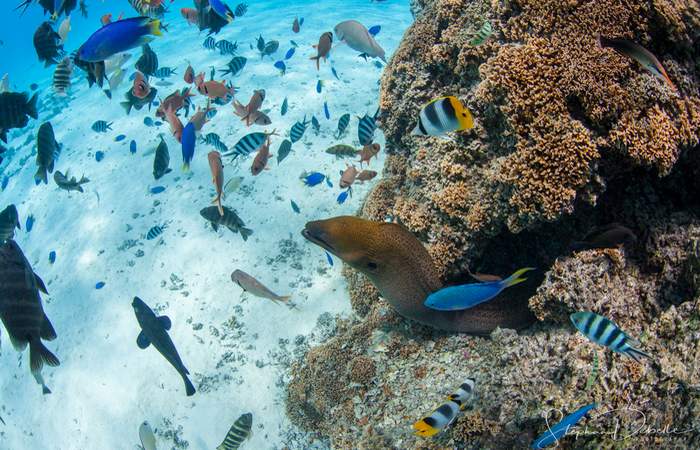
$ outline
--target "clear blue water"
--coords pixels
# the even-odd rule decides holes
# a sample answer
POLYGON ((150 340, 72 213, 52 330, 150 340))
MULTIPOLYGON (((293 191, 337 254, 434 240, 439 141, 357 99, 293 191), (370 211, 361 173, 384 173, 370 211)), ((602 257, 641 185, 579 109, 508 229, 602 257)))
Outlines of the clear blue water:
MULTIPOLYGON (((325 149, 340 142, 359 147, 356 117, 377 110, 381 69, 344 45, 333 49, 331 61, 341 80, 334 78, 329 61, 317 72, 310 57, 320 34, 346 19, 357 19, 367 26, 382 25, 377 39, 390 57, 412 19, 407 1, 251 1, 247 12, 214 37, 239 42, 239 53, 249 59, 246 67, 233 81, 244 105, 255 89, 265 89, 271 126, 245 128, 227 103, 202 130, 217 133, 229 147, 248 132, 277 129, 281 136, 272 138, 270 168, 254 178, 250 171, 252 156, 233 163, 224 157, 225 180, 242 176, 241 186, 226 197, 224 204, 236 210, 254 234, 246 241, 226 228, 215 233, 199 213, 215 196, 206 154, 214 148, 198 142, 190 173, 181 172, 181 148, 166 126, 148 128, 142 121, 155 113, 146 109, 126 115, 119 104, 131 84, 126 78, 109 100, 96 86, 89 90, 82 71, 74 70, 69 98, 58 98, 50 85, 55 67, 44 68, 38 61, 31 42, 35 28, 45 19, 39 6, 33 4, 21 18, 11 2, 3 2, 0 56, 0 74, 9 73, 10 91, 29 91, 29 85, 37 82, 40 101, 39 120, 31 120, 27 127, 11 132, 0 173, 10 181, 0 195, 0 208, 15 203, 23 227, 14 237, 34 269, 46 282, 50 295, 43 295, 44 307, 59 336, 46 344, 61 360, 60 367, 44 367, 43 376, 52 393, 45 396, 29 371, 28 352, 17 353, 2 332, 0 395, 0 447, 12 449, 129 449, 139 442, 137 427, 147 420, 155 430, 159 448, 213 448, 220 444, 232 423, 245 411, 253 414, 253 435, 243 448, 309 448, 304 434, 292 427, 285 415, 283 393, 289 361, 322 336, 329 317, 351 313, 339 260, 331 267, 321 249, 307 243, 299 233, 306 221, 355 212, 376 180, 354 187, 353 196, 341 205, 337 204, 339 173, 350 162, 325 153, 325 149), (198 392, 186 398, 181 378, 154 348, 139 349, 135 341, 140 329, 130 302, 138 295, 159 314, 171 317, 170 334, 198 392), (49 119, 63 148, 55 169, 91 179, 83 193, 60 191, 50 175, 48 185, 34 183, 37 129, 49 119), (278 294, 290 294, 297 307, 293 309, 245 293, 229 279, 234 269, 246 270, 278 294), (276 150, 294 122, 314 114, 322 125, 318 135, 310 127, 283 163, 277 165, 276 150), (171 173, 156 182, 153 178, 153 151, 163 133, 169 148, 171 173), (250 46, 258 36, 281 41, 276 55, 262 59, 250 46), (305 187, 298 177, 304 172, 316 171, 329 175, 334 186, 305 187), (272 66, 290 47, 291 38, 299 44, 284 77, 272 66), (333 137, 340 115, 351 113, 348 136, 339 140, 333 137), (113 131, 98 134, 90 129, 95 120, 111 121, 113 131), (146 239, 149 228, 168 225, 158 239, 146 239), (305 17, 300 34, 291 33, 294 16, 305 17), (282 118, 279 107, 286 96, 290 111, 282 118), (30 214, 36 219, 29 233, 24 222, 30 214), (323 102, 329 104, 330 120, 324 118, 323 102), (300 215, 291 211, 290 199, 299 205, 300 215), (153 186, 166 187, 161 194, 149 193, 153 186), (323 80, 323 92, 316 93, 317 80, 323 80), (136 142, 136 154, 129 152, 131 139, 136 142), (49 252, 56 251, 56 262, 49 263, 49 252), (95 161, 98 150, 105 154, 103 161, 95 161), (127 138, 115 143, 119 133, 127 138)), ((164 18, 170 31, 151 44, 162 65, 178 68, 170 86, 155 86, 163 96, 186 85, 181 77, 188 63, 208 75, 211 66, 222 68, 230 58, 202 48, 206 35, 184 21, 179 11, 193 3, 176 0, 164 18)), ((89 18, 74 10, 65 50, 74 51, 98 26, 104 13, 135 15, 127 2, 87 0, 89 18)), ((141 51, 135 48, 123 68, 130 74, 141 51)), ((383 150, 369 167, 381 173, 383 150)), ((204 96, 195 96, 194 105, 204 106, 204 96)), ((384 146, 384 138, 378 130, 374 140, 384 146)))

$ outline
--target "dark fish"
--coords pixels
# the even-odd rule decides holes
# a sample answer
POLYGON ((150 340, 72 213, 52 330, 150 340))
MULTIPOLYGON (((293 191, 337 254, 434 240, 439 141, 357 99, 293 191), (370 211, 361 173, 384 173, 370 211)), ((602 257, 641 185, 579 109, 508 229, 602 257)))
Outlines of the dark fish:
POLYGON ((280 146, 277 153, 277 160, 278 164, 280 163, 288 156, 292 149, 292 142, 286 139, 280 144, 280 146))
POLYGON ((95 154, 95 158, 97 162, 100 162, 104 157, 104 152, 100 151, 97 151, 95 154))
POLYGON ((99 281, 101 282, 97 282, 95 286, 95 289, 98 290, 102 289, 106 284, 104 281, 99 281))
POLYGON ((130 152, 131 154, 135 154, 137 150, 137 145, 135 140, 131 140, 130 143, 130 152))
POLYGON ((154 75, 158 67, 158 58, 156 54, 150 47, 147 43, 142 46, 142 55, 137 61, 135 66, 137 70, 138 70, 145 75, 150 76, 154 75))
POLYGON ((27 218, 25 224, 25 228, 26 232, 30 232, 32 229, 35 222, 35 219, 33 215, 31 213, 27 218))
POLYGON ((227 40, 223 39, 216 43, 216 47, 219 51, 221 55, 235 55, 238 48, 237 42, 233 43, 227 40))
POLYGON ((350 114, 347 113, 343 115, 339 118, 338 125, 336 136, 336 138, 339 138, 343 136, 349 124, 350 120, 350 114))
POLYGON ((292 143, 299 141, 303 136, 307 128, 309 123, 304 116, 304 118, 302 122, 297 121, 292 127, 290 131, 290 139, 292 143))
POLYGON ((178 372, 181 376, 185 384, 187 397, 195 394, 195 389, 188 377, 189 372, 185 367, 172 341, 167 332, 171 327, 171 320, 166 316, 157 317, 150 307, 138 297, 134 297, 132 304, 138 322, 141 330, 137 338, 137 344, 139 348, 146 349, 151 343, 158 351, 178 372))
POLYGON ((148 240, 152 240, 162 234, 164 230, 168 226, 164 225, 156 225, 149 229, 147 233, 146 238, 148 240))
POLYGON ((0 243, 4 243, 5 241, 14 237, 14 229, 16 228, 21 230, 21 225, 20 225, 18 212, 14 204, 9 204, 0 214, 0 243))
POLYGON ((260 35, 256 42, 257 50, 262 53, 264 51, 265 45, 265 41, 263 37, 261 36, 260 35))
POLYGON ((74 177, 68 178, 68 171, 65 175, 58 171, 54 172, 54 180, 57 185, 62 189, 68 191, 73 191, 84 192, 82 186, 84 184, 91 181, 84 176, 83 175, 79 181, 74 177))
POLYGON ((169 165, 170 158, 167 144, 161 135, 161 140, 156 149, 155 154, 153 166, 153 174, 156 181, 166 174, 171 172, 169 165))
POLYGON ((635 42, 625 39, 608 38, 598 35, 598 42, 601 48, 610 48, 623 55, 635 60, 647 70, 655 76, 668 84, 671 89, 676 90, 676 88, 659 60, 648 50, 635 42))
POLYGON ((217 34, 223 27, 229 23, 227 19, 222 17, 211 8, 208 0, 200 0, 194 3, 197 9, 198 23, 198 27, 200 31, 205 30, 209 30, 209 34, 217 34))
POLYGON ((13 128, 22 128, 26 126, 30 117, 38 119, 37 108, 37 96, 36 92, 29 100, 27 93, 3 92, 0 95, 0 139, 7 143, 7 131, 13 128))
POLYGON ((374 133, 377 127, 376 123, 376 119, 378 116, 379 111, 379 109, 372 118, 366 114, 361 118, 359 118, 358 131, 358 138, 360 142, 363 146, 368 145, 372 143, 374 138, 374 133))
POLYGON ((151 104, 155 104, 154 100, 157 95, 157 89, 152 87, 149 94, 142 99, 137 97, 133 95, 131 88, 127 90, 125 95, 127 101, 119 103, 125 110, 128 115, 132 108, 137 110, 141 110, 144 106, 149 105, 149 110, 151 104))
POLYGON ((74 65, 86 73, 89 86, 91 88, 93 84, 97 84, 100 88, 103 87, 105 81, 108 81, 105 63, 104 61, 94 62, 89 62, 81 60, 77 54, 77 52, 73 52, 71 55, 74 65))
POLYGON ((56 253, 55 251, 51 251, 49 254, 49 260, 50 264, 54 264, 56 260, 56 253))
POLYGON ((319 121, 318 120, 315 116, 312 116, 312 120, 311 121, 312 127, 316 135, 318 135, 320 131, 321 126, 319 121))
POLYGON ((235 233, 240 233, 244 241, 247 241, 248 237, 254 232, 251 229, 245 228, 245 224, 235 212, 226 206, 222 207, 225 215, 221 216, 217 206, 210 206, 200 211, 200 215, 211 223, 212 228, 216 231, 218 231, 219 226, 224 226, 235 233))
POLYGON ((56 142, 53 129, 50 122, 44 122, 39 129, 37 137, 37 156, 36 161, 38 168, 34 178, 37 185, 42 181, 46 184, 48 183, 47 171, 52 174, 54 168, 54 164, 60 154, 60 144, 56 142))
POLYGON ((296 203, 292 200, 290 200, 292 210, 296 213, 298 214, 300 213, 300 209, 296 203))
POLYGON ((144 117, 144 119, 143 121, 146 126, 151 127, 154 125, 154 122, 152 118, 150 117, 144 117))
POLYGON ((209 50, 214 50, 216 47, 216 41, 213 37, 209 36, 204 40, 203 45, 203 47, 209 50))
POLYGON ((21 351, 28 345, 30 353, 30 368, 32 373, 39 373, 45 363, 51 366, 59 366, 59 359, 45 347, 41 340, 52 340, 57 337, 56 333, 42 307, 40 292, 47 293, 45 285, 39 276, 35 274, 19 246, 14 240, 7 240, 0 248, 0 317, 16 350, 21 351))
POLYGON ((92 124, 91 129, 96 132, 101 132, 103 133, 109 131, 107 130, 112 130, 111 126, 113 122, 109 122, 109 123, 103 120, 99 120, 97 121, 96 121, 92 124))
POLYGON ((576 251, 591 249, 611 248, 615 248, 625 244, 632 244, 636 242, 637 238, 635 234, 629 229, 617 223, 613 223, 597 228, 584 237, 583 241, 577 241, 572 244, 573 250, 576 251))
POLYGON ((58 63, 57 59, 63 52, 63 48, 60 36, 54 31, 50 22, 43 22, 37 29, 34 34, 33 41, 34 45, 39 61, 44 62, 46 67, 58 63))
POLYGON ((261 58, 265 56, 270 56, 276 52, 279 48, 279 42, 275 40, 273 40, 266 43, 264 48, 261 53, 261 58))
POLYGON ((330 254, 326 250, 325 252, 327 259, 328 262, 330 266, 333 266, 333 260, 330 254))
POLYGON ((281 106, 281 115, 283 116, 287 113, 288 109, 288 101, 286 97, 285 97, 281 106))
POLYGON ((324 109, 324 114, 327 120, 330 120, 330 114, 329 109, 327 103, 327 102, 324 101, 324 105, 323 103, 324 109))
POLYGON ((222 443, 217 448, 217 450, 238 450, 243 442, 250 436, 252 425, 252 413, 245 413, 238 418, 231 427, 222 443))
POLYGON ((150 187, 149 192, 152 194, 159 194, 165 191, 167 189, 163 186, 155 186, 151 188, 150 187))
POLYGON ((236 6, 234 10, 234 14, 236 17, 240 17, 244 15, 247 11, 248 7, 248 5, 244 3, 241 3, 236 6))
POLYGON ((234 76, 238 74, 245 66, 247 62, 246 58, 242 56, 237 56, 232 58, 224 69, 220 69, 221 75, 227 75, 234 76))

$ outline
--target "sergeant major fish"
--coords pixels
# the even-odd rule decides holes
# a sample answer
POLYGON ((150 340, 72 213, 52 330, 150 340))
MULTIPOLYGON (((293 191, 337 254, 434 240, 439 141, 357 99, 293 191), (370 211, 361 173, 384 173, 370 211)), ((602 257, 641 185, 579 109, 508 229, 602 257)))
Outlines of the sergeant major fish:
POLYGON ((252 413, 245 413, 238 418, 230 428, 223 442, 218 446, 216 450, 238 450, 241 444, 250 436, 252 425, 252 413))

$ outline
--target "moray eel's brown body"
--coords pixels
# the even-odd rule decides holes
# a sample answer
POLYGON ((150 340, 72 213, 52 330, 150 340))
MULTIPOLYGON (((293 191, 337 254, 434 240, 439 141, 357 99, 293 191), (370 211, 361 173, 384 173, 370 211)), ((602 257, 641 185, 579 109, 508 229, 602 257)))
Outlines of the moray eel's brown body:
POLYGON ((402 316, 441 330, 483 335, 489 333, 497 327, 512 328, 521 328, 532 322, 532 316, 525 302, 512 303, 512 299, 500 297, 467 310, 459 311, 438 311, 426 308, 423 304, 427 296, 443 286, 429 254, 420 241, 402 225, 383 222, 375 222, 349 216, 343 216, 324 220, 309 222, 301 233, 305 238, 322 247, 368 277, 380 292, 402 316))

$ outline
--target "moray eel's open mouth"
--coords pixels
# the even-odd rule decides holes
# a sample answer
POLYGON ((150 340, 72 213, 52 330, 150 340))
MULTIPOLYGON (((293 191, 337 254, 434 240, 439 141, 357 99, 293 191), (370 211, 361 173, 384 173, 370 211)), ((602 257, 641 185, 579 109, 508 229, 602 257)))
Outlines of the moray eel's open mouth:
POLYGON ((333 246, 331 245, 323 239, 323 233, 318 227, 314 226, 314 222, 309 222, 301 232, 302 236, 311 242, 325 249, 334 254, 335 254, 333 246))

